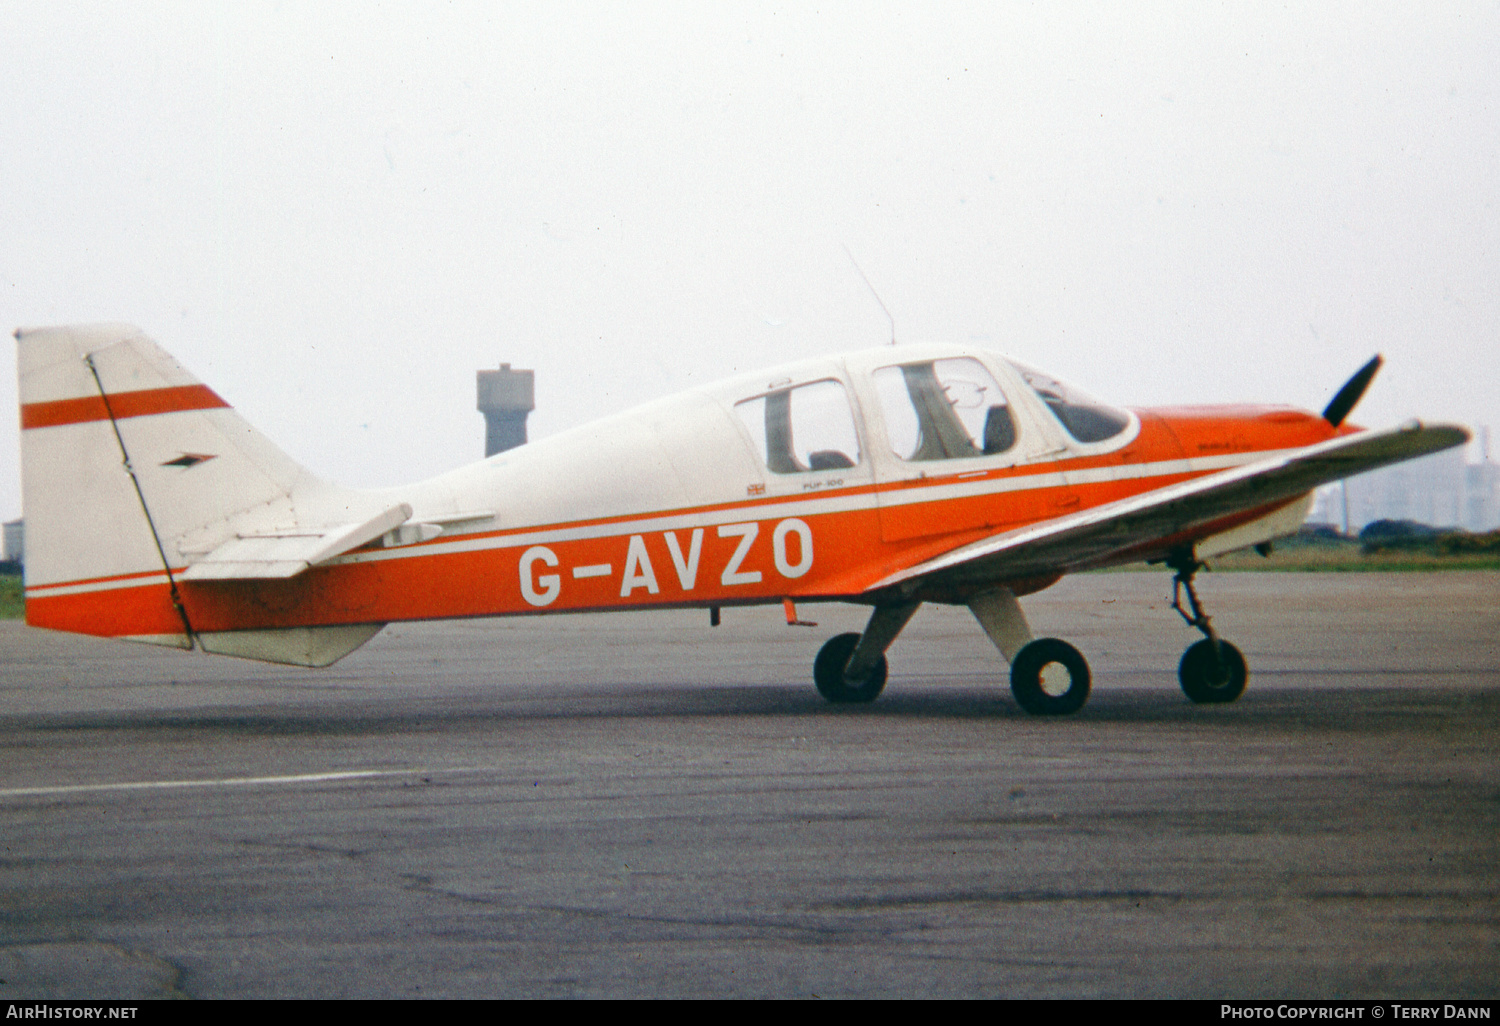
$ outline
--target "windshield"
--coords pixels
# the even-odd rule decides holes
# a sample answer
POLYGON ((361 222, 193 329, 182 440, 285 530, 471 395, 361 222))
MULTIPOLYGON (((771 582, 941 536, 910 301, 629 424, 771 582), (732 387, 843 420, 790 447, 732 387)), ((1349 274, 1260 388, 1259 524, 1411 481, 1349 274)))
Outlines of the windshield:
POLYGON ((1071 436, 1080 443, 1092 443, 1105 441, 1123 432, 1130 425, 1130 416, 1125 410, 1103 403, 1075 386, 1066 384, 1051 376, 1028 365, 1011 360, 1007 361, 1044 402, 1071 436))

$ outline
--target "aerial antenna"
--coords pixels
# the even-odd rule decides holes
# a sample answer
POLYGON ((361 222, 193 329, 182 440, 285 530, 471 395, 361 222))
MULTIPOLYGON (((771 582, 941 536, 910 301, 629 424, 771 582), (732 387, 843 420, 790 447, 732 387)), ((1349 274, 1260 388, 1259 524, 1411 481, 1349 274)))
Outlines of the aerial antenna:
POLYGON ((887 317, 891 330, 891 345, 896 345, 896 337, 894 319, 889 310, 847 246, 841 243, 846 254, 871 293, 887 317))

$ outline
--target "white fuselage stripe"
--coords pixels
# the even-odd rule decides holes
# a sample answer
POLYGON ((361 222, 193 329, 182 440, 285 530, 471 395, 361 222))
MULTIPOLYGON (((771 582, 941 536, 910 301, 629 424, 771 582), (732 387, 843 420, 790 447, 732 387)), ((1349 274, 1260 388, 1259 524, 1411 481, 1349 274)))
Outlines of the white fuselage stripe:
POLYGON ((31 598, 54 597, 102 591, 110 591, 164 584, 168 582, 168 577, 165 571, 127 578, 77 583, 27 585, 25 589, 26 597, 31 598))
POLYGON ((1066 486, 1058 479, 1065 473, 1068 486, 1157 477, 1210 473, 1281 455, 1282 451, 1260 451, 1242 454, 1076 470, 1062 469, 996 480, 976 480, 874 493, 866 490, 854 494, 791 498, 762 505, 677 514, 645 514, 641 518, 570 527, 541 527, 510 534, 456 539, 394 549, 356 552, 329 561, 327 565, 399 559, 422 555, 440 555, 614 537, 625 535, 712 527, 720 524, 822 515, 988 495, 1066 486))
MULTIPOLYGON (((318 565, 327 566, 466 553, 650 533, 713 527, 721 524, 833 514, 1035 490, 1159 477, 1207 474, 1277 457, 1293 450, 1277 450, 1069 470, 1064 462, 1033 474, 995 479, 956 480, 949 483, 903 488, 885 488, 878 495, 865 486, 851 494, 792 496, 758 505, 737 506, 697 512, 644 514, 638 518, 575 526, 538 527, 505 534, 493 534, 345 554, 318 565)), ((27 597, 41 598, 167 584, 165 572, 118 580, 27 585, 27 597)))

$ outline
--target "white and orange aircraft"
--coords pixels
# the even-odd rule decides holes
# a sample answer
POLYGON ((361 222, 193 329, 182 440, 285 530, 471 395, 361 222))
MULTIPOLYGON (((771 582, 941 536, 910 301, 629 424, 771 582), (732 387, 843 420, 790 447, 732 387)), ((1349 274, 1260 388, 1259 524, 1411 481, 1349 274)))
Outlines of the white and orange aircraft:
POLYGON ((18 330, 26 559, 26 619, 30 625, 284 663, 327 666, 360 646, 391 621, 648 608, 708 607, 781 603, 794 623, 797 603, 839 601, 872 607, 866 630, 829 639, 813 664, 815 686, 832 703, 869 702, 884 688, 887 649, 923 601, 967 605, 1009 664, 1012 693, 1027 712, 1058 715, 1080 709, 1090 689, 1089 665, 1074 646, 1053 638, 1034 639, 1017 599, 1074 572, 1145 560, 1175 571, 1174 608, 1206 637, 1186 649, 1178 676, 1194 702, 1232 702, 1247 684, 1245 658, 1214 632, 1192 586, 1202 560, 1296 531, 1316 485, 1464 443, 1465 429, 1415 423, 1369 432, 1342 423, 1380 366, 1378 356, 1345 385, 1321 416, 1284 407, 1242 406, 1128 410, 1105 404, 1032 367, 977 348, 909 344, 802 362, 692 390, 489 458, 406 488, 362 492, 326 483, 306 472, 135 327, 98 325, 18 330))

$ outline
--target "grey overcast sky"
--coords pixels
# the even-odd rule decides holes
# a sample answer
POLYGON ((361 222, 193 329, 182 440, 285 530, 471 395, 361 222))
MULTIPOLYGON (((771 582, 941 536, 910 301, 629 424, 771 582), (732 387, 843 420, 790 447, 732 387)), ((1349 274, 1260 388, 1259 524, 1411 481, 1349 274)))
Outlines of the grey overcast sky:
MULTIPOLYGON (((83 4, 0 2, 0 321, 9 327, 107 320, 137 323, 315 473, 356 486, 395 484, 454 467, 483 454, 473 372, 503 360, 538 371, 533 439, 692 384, 802 356, 882 344, 890 329, 843 249, 852 251, 894 315, 900 339, 974 341, 1011 353, 1114 400, 1134 404, 1255 400, 1318 408, 1373 351, 1389 362, 1353 419, 1377 426, 1413 415, 1500 428, 1500 6, 1494 3, 1126 4, 273 3, 83 4)), ((0 417, 0 518, 21 514, 16 416, 0 417)), ((0 376, 0 403, 15 404, 14 375, 0 376)))

